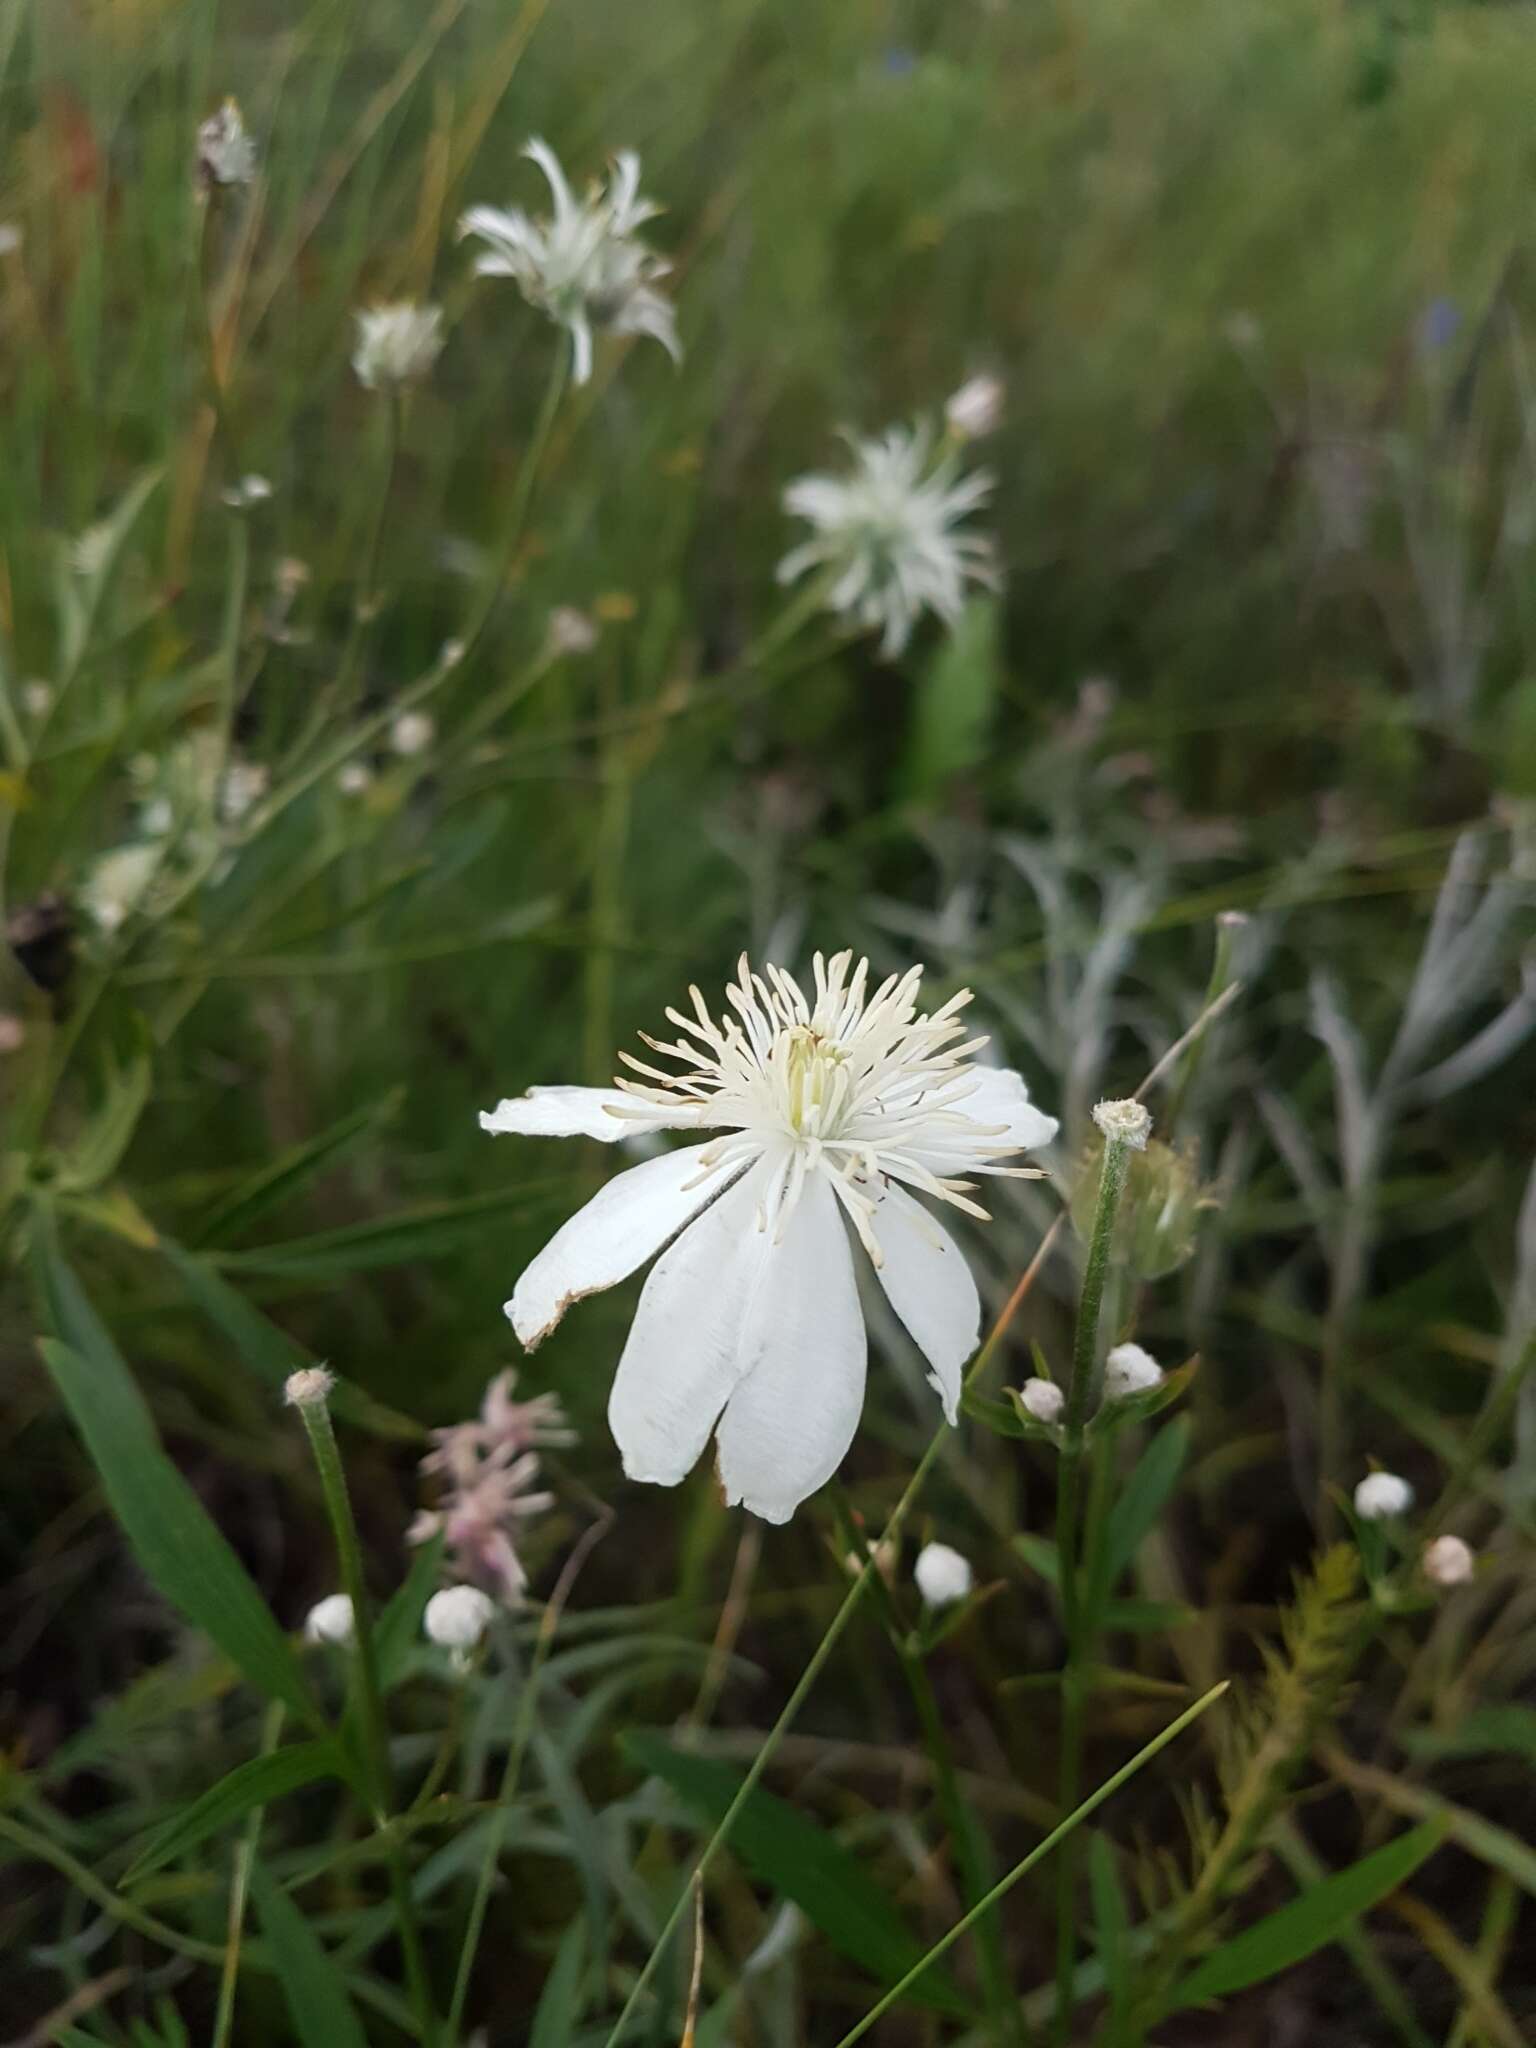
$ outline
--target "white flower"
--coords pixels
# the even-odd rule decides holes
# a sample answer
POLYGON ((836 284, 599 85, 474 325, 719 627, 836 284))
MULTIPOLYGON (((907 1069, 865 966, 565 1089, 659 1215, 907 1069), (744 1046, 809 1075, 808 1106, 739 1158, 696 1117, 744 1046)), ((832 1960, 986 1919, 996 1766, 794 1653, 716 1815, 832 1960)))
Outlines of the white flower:
POLYGON ((200 124, 197 135, 197 166, 204 187, 248 185, 255 176, 257 148, 246 130, 240 108, 236 100, 230 96, 224 100, 218 112, 200 124))
POLYGON ((24 1044, 27 1036, 25 1023, 21 1017, 12 1013, 0 1013, 0 1055, 10 1055, 19 1051, 24 1044))
POLYGON ((267 792, 270 782, 270 772, 266 765, 237 759, 229 764, 221 778, 218 796, 218 806, 221 818, 227 823, 239 823, 267 792))
POLYGON ((346 1593, 333 1593, 320 1600, 310 1611, 304 1623, 304 1636, 307 1641, 350 1647, 355 1637, 355 1619, 352 1601, 346 1593))
POLYGON ((1145 1151, 1153 1122, 1150 1113, 1143 1104, 1132 1099, 1100 1101, 1092 1111, 1093 1120, 1107 1140, 1118 1141, 1134 1151, 1145 1151))
POLYGON ((941 1608, 965 1599, 970 1593, 973 1582, 972 1568, 967 1559, 951 1547, 942 1543, 930 1542, 919 1553, 914 1566, 914 1578, 925 1604, 932 1608, 941 1608))
POLYGON ((441 644, 438 655, 438 666, 444 669, 451 669, 457 666, 464 658, 467 651, 467 641, 458 637, 450 637, 441 644))
POLYGON ((573 196, 557 158, 544 142, 534 139, 522 152, 537 164, 551 187, 553 217, 536 222, 520 209, 472 208, 460 218, 459 234, 476 236, 488 246, 473 266, 477 275, 513 277, 527 300, 565 328, 571 336, 575 382, 583 385, 591 376, 594 327, 620 334, 648 334, 680 361, 673 307, 653 286, 672 269, 637 237, 636 230, 661 210, 639 196, 640 163, 634 151, 615 156, 605 187, 593 186, 582 201, 573 196))
POLYGON ((225 505, 236 510, 248 510, 271 499, 274 490, 270 480, 258 473, 253 472, 245 475, 234 484, 223 491, 222 498, 225 505))
POLYGON ((1384 1471, 1374 1471, 1359 1482, 1354 1493, 1354 1505, 1356 1512, 1363 1520, 1372 1521, 1391 1519, 1405 1514, 1412 1505, 1414 1496, 1412 1486, 1400 1476, 1384 1471))
POLYGON ((349 762, 339 770, 336 778, 337 788, 344 796, 355 797, 364 794, 372 785, 374 779, 371 770, 363 762, 349 762))
POLYGON ((555 653, 578 655, 590 652, 597 643, 599 630, 595 622, 577 608, 568 606, 560 606, 551 611, 548 627, 549 646, 555 653))
POLYGON ((41 719, 49 713, 54 701, 54 690, 46 680, 34 679, 24 684, 22 690, 22 701, 24 709, 34 718, 41 719))
POLYGON ((867 961, 815 959, 813 1000, 779 967, 754 973, 743 956, 720 1024, 693 988, 691 1014, 667 1011, 680 1034, 673 1044, 644 1040, 679 1073, 623 1056, 633 1074, 610 1089, 539 1087, 480 1116, 488 1132, 617 1139, 676 1130, 715 1135, 624 1171, 563 1227, 519 1279, 506 1311, 526 1348, 548 1336, 573 1301, 622 1281, 656 1255, 612 1388, 608 1416, 630 1478, 672 1486, 688 1474, 718 1423, 719 1464, 728 1499, 778 1523, 838 1468, 862 1410, 866 1342, 845 1218, 870 1254, 890 1303, 928 1360, 949 1421, 956 1420, 963 1366, 978 1342, 981 1304, 959 1248, 909 1189, 981 1217, 970 1176, 1028 1171, 1003 1162, 1052 1138, 1057 1122, 1033 1107, 1018 1074, 972 1066, 959 1014, 971 996, 964 990, 931 1015, 919 1012, 920 967, 869 990, 867 961))
POLYGON ((82 906, 101 931, 110 934, 116 932, 146 895, 163 855, 159 844, 127 844, 105 854, 95 863, 80 892, 82 906))
POLYGON ((429 714, 418 712, 405 712, 395 719, 389 731, 389 742, 394 752, 406 758, 418 755, 430 747, 435 737, 435 722, 429 714))
POLYGON ((1149 1390, 1159 1384, 1163 1377, 1162 1369, 1154 1358, 1138 1344, 1127 1342, 1113 1347, 1105 1357, 1104 1394, 1107 1399, 1118 1399, 1149 1390))
POLYGON ((1423 1571, 1433 1584, 1447 1588, 1470 1582, 1474 1575, 1474 1554, 1465 1541, 1453 1535, 1443 1535, 1426 1546, 1422 1557, 1423 1571))
POLYGON ((982 437, 993 432, 1000 421, 1006 389, 1000 379, 992 375, 982 374, 970 378, 949 397, 944 408, 946 425, 956 438, 964 440, 982 437))
POLYGON ((1039 1377, 1032 1377, 1024 1383, 1020 1396, 1023 1407, 1036 1420, 1046 1425, 1053 1425, 1060 1421, 1065 1405, 1064 1389, 1052 1381, 1039 1377))
POLYGON ((444 345, 441 310, 433 305, 419 306, 410 301, 358 311, 354 316, 358 330, 352 365, 359 380, 367 389, 398 388, 427 376, 444 345))
POLYGON ((20 227, 12 223, 0 224, 0 257, 10 256, 19 252, 23 245, 23 233, 20 227))
POLYGON ((327 1401, 335 1383, 333 1374, 322 1365, 300 1369, 287 1377, 284 1388, 284 1399, 287 1404, 300 1409, 327 1401))
POLYGON ((457 1666, 462 1669, 468 1662, 469 1653, 479 1644, 496 1611, 496 1603, 478 1587, 461 1584, 438 1591, 427 1601, 423 1619, 424 1632, 431 1642, 450 1651, 457 1666))
POLYGON ((88 581, 100 575, 105 568, 111 552, 113 541, 111 522, 103 520, 84 530, 69 542, 69 557, 72 570, 83 580, 88 581))
POLYGON ((825 602, 829 609, 850 616, 863 628, 882 631, 880 652, 890 658, 905 649, 920 613, 930 609, 951 627, 961 614, 967 580, 996 586, 992 547, 985 537, 955 530, 962 519, 988 499, 993 481, 982 471, 960 478, 954 449, 935 451, 929 429, 895 426, 877 438, 848 437, 854 460, 848 476, 813 474, 796 479, 783 494, 786 511, 811 523, 813 538, 790 552, 779 564, 778 579, 785 584, 823 568, 831 579, 825 602))

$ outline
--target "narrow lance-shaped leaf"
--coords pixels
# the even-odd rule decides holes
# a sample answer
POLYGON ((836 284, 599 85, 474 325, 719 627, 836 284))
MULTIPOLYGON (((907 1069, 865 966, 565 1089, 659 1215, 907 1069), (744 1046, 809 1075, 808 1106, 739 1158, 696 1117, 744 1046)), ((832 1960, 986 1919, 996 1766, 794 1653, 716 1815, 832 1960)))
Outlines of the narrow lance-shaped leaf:
POLYGON ((367 2039, 340 1975, 307 1918, 259 1860, 252 1867, 252 1890, 261 1927, 270 1948, 272 1962, 284 1990, 296 2039, 302 2048, 367 2048, 367 2039))
POLYGON ((121 1880, 126 1885, 142 1879, 250 1812, 302 1787, 325 1778, 343 1776, 341 1752, 333 1738, 323 1738, 278 1749, 253 1758, 234 1769, 157 1830, 121 1880))

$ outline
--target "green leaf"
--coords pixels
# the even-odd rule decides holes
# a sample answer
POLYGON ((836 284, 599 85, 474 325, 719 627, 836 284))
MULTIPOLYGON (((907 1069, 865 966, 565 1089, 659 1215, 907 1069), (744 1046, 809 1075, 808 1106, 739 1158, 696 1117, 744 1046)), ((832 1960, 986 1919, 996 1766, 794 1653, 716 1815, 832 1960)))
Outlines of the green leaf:
POLYGON ((130 1142, 149 1097, 152 1078, 151 1041, 148 1025, 137 1013, 130 1014, 124 1034, 125 1044, 109 1043, 103 1057, 99 1105, 81 1137, 58 1162, 53 1184, 63 1192, 83 1195, 99 1187, 114 1172, 130 1142))
POLYGON ((1440 1730, 1426 1728, 1413 1731, 1404 1738, 1404 1746, 1413 1757, 1430 1759, 1511 1753, 1536 1768, 1536 1709, 1512 1703, 1479 1709, 1461 1718, 1453 1728, 1440 1730))
POLYGON ((322 1724, 288 1641, 242 1565, 158 1442, 147 1407, 114 1348, 97 1346, 88 1357, 69 1345, 44 1338, 40 1350, 100 1476, 109 1502, 143 1569, 166 1599, 212 1640, 266 1696, 281 1700, 307 1725, 322 1724))
POLYGON ((377 1101, 347 1115, 321 1134, 288 1150, 243 1183, 214 1208, 197 1233, 198 1245, 220 1244, 240 1235, 261 1215, 296 1196, 361 1137, 392 1119, 403 1100, 404 1089, 396 1088, 377 1101))
POLYGON ((1089 1880, 1094 1922, 1094 1940, 1103 1968, 1110 2009, 1105 2048, 1115 2048, 1129 2011, 1131 1988, 1129 1919, 1112 1846, 1102 1831, 1095 1831, 1089 1842, 1089 1880))
POLYGON ((220 1256, 224 1270, 302 1276, 320 1281, 355 1272, 445 1256, 480 1236, 486 1217, 518 1211, 536 1213, 569 1192, 569 1181, 553 1178, 536 1182, 524 1181, 503 1190, 430 1205, 390 1217, 378 1218, 293 1240, 220 1256))
POLYGON ((918 688, 914 720, 901 782, 903 796, 922 799, 939 793, 950 778, 977 763, 985 755, 993 708, 1000 691, 998 643, 999 603, 994 597, 973 597, 927 668, 918 688))
POLYGON ((329 1957, 307 1918, 258 1859, 251 1870, 251 1886, 261 1926, 269 1944, 273 1965, 284 1992, 297 2041, 305 2048, 367 2048, 366 2036, 343 1983, 339 1967, 329 1957))
POLYGON ((1339 1938, 1349 1924, 1404 1884, 1445 1839, 1445 1826, 1427 1821, 1311 1889, 1225 1943, 1201 1963, 1172 1994, 1163 2013, 1232 1994, 1274 1976, 1339 1938))
POLYGON ((435 1585, 443 1552, 443 1539, 439 1534, 417 1549, 406 1577, 385 1605, 374 1626, 374 1642, 380 1682, 386 1690, 397 1681, 408 1654, 419 1640, 424 1609, 435 1585))
POLYGON ((586 1941, 586 1922, 579 1916, 573 1919, 561 1943, 538 2004, 528 2041, 528 2048, 569 2048, 583 2007, 582 1986, 586 1941))
POLYGON ((1114 1503, 1105 1535, 1102 1572, 1094 1594, 1097 1601, 1105 1598, 1130 1564, 1175 1489, 1187 1454, 1192 1429, 1187 1419, 1181 1418, 1154 1434, 1114 1503))
MULTIPOLYGON (((756 1787, 737 1818, 731 1837, 732 1849, 758 1878, 797 1904, 837 1951, 886 1984, 895 1982, 921 1960, 924 1950, 886 1896, 836 1839, 790 1805, 756 1787)), ((677 1751, 657 1732, 635 1731, 622 1735, 622 1747, 638 1766, 663 1780, 707 1820, 718 1823, 741 1788, 741 1776, 725 1764, 677 1751)), ((968 2005, 944 1973, 929 1969, 912 1993, 927 2005, 953 2014, 969 2014, 968 2005)))
POLYGON ((341 1753, 333 1737, 288 1746, 251 1759, 236 1768, 160 1827, 125 1873, 121 1883, 129 1885, 150 1874, 252 1810, 318 1780, 343 1776, 341 1753))
MULTIPOLYGON (((961 1408, 963 1414, 1000 1436, 1018 1440, 1032 1433, 1029 1424, 1033 1420, 1006 1400, 992 1399, 974 1391, 966 1391, 962 1396, 961 1408)), ((1038 1431, 1040 1426, 1034 1423, 1033 1428, 1038 1431)))

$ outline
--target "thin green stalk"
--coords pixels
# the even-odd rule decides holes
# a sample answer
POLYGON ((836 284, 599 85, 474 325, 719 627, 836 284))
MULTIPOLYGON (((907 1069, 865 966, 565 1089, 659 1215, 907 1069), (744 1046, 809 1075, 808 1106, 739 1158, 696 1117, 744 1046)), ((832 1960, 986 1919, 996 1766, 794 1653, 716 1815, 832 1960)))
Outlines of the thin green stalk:
MULTIPOLYGON (((1116 1217, 1127 1174, 1132 1142, 1110 1130, 1106 1135, 1096 1207, 1082 1283, 1063 1426, 1057 1501, 1057 1552, 1066 1653, 1063 1673, 1059 1800, 1062 1811, 1072 1810, 1079 1792, 1088 1677, 1089 1630, 1084 1627, 1085 1604, 1078 1581, 1079 1493, 1087 1424, 1099 1404, 1102 1388, 1099 1330, 1116 1217)), ((1065 2041, 1070 2018, 1070 1993, 1076 1957, 1075 1911, 1076 1844, 1065 1850, 1057 1865, 1057 2041, 1065 2041)))
POLYGON ((490 622, 505 586, 523 536, 538 476, 554 422, 566 385, 568 352, 562 347, 556 349, 544 395, 519 471, 508 523, 492 572, 488 576, 478 604, 464 632, 463 661, 472 655, 490 622))
MULTIPOLYGON (((235 1857, 228 1912, 226 1948, 211 2048, 227 2048, 232 2024, 242 1950, 243 1926, 251 1873, 265 1806, 256 1806, 249 1815, 235 1857)), ((269 1756, 276 1748, 283 1724, 284 1709, 280 1700, 269 1704, 264 1720, 260 1754, 269 1756)))
POLYGON ((13 1814, 0 1812, 0 1840, 7 1840, 24 1853, 53 1867, 82 1894, 117 1922, 194 1961, 222 1965, 227 1954, 223 1945, 194 1939, 145 1912, 89 1868, 43 1834, 18 1820, 13 1814))
MULTIPOLYGON (((312 1449, 336 1544, 343 1589, 353 1605, 356 1671, 374 1826, 384 1828, 390 1818, 393 1802, 392 1773, 371 1614, 363 1574, 361 1551, 342 1464, 325 1398, 296 1400, 312 1449)), ((417 2013, 422 2041, 430 2047, 437 2039, 437 2028, 408 1873, 397 1837, 386 1836, 388 1866, 411 1999, 417 2013)))
POLYGON ((1219 1698, 1231 1683, 1224 1679, 1192 1705, 1070 1813, 922 1957, 834 2047, 851 2048, 982 1915, 996 1906, 1009 1891, 1059 1844, 1069 1839, 1079 1825, 1219 1698))

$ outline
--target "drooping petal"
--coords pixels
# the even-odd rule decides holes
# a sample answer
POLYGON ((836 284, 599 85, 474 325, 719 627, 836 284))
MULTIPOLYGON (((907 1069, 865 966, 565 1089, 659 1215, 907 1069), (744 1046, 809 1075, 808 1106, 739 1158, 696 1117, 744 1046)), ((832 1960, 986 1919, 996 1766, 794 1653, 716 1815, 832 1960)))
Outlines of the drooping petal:
POLYGON ((634 1273, 728 1185, 730 1169, 715 1175, 700 1166, 707 1146, 701 1145, 658 1156, 628 1170, 607 1184, 561 1228, 521 1275, 504 1309, 525 1349, 532 1350, 550 1334, 573 1302, 614 1285, 634 1273))
POLYGON ((769 1177, 765 1165, 754 1166, 681 1232, 649 1272, 618 1368, 608 1406, 609 1423, 629 1478, 666 1485, 677 1484, 694 1465, 743 1369, 742 1338, 773 1247, 771 1233, 758 1227, 758 1212, 769 1177))
POLYGON ((558 1085, 532 1087, 522 1097, 502 1099, 494 1110, 479 1113, 480 1128, 488 1133, 554 1137, 586 1136, 607 1143, 670 1129, 698 1127, 693 1114, 650 1114, 650 1107, 622 1090, 558 1085))
POLYGON ((979 1126, 1003 1126, 1001 1134, 988 1136, 986 1143, 1031 1151, 1049 1144, 1057 1133, 1058 1121, 1031 1104, 1027 1085, 1015 1070, 978 1068, 974 1070, 975 1087, 951 1106, 979 1126))
POLYGON ((864 1402, 866 1342, 849 1242, 831 1186, 822 1173, 812 1173, 767 1262, 762 1285, 744 1325, 740 1349, 748 1367, 727 1402, 718 1433, 719 1468, 729 1504, 741 1504, 771 1523, 782 1523, 838 1469, 854 1433, 864 1402))
POLYGON ((966 1261, 951 1237, 922 1205, 893 1183, 887 1186, 870 1223, 885 1258, 877 1276, 894 1310, 931 1365, 930 1382, 941 1397, 947 1422, 956 1423, 964 1366, 977 1348, 982 1310, 976 1284, 966 1261))

